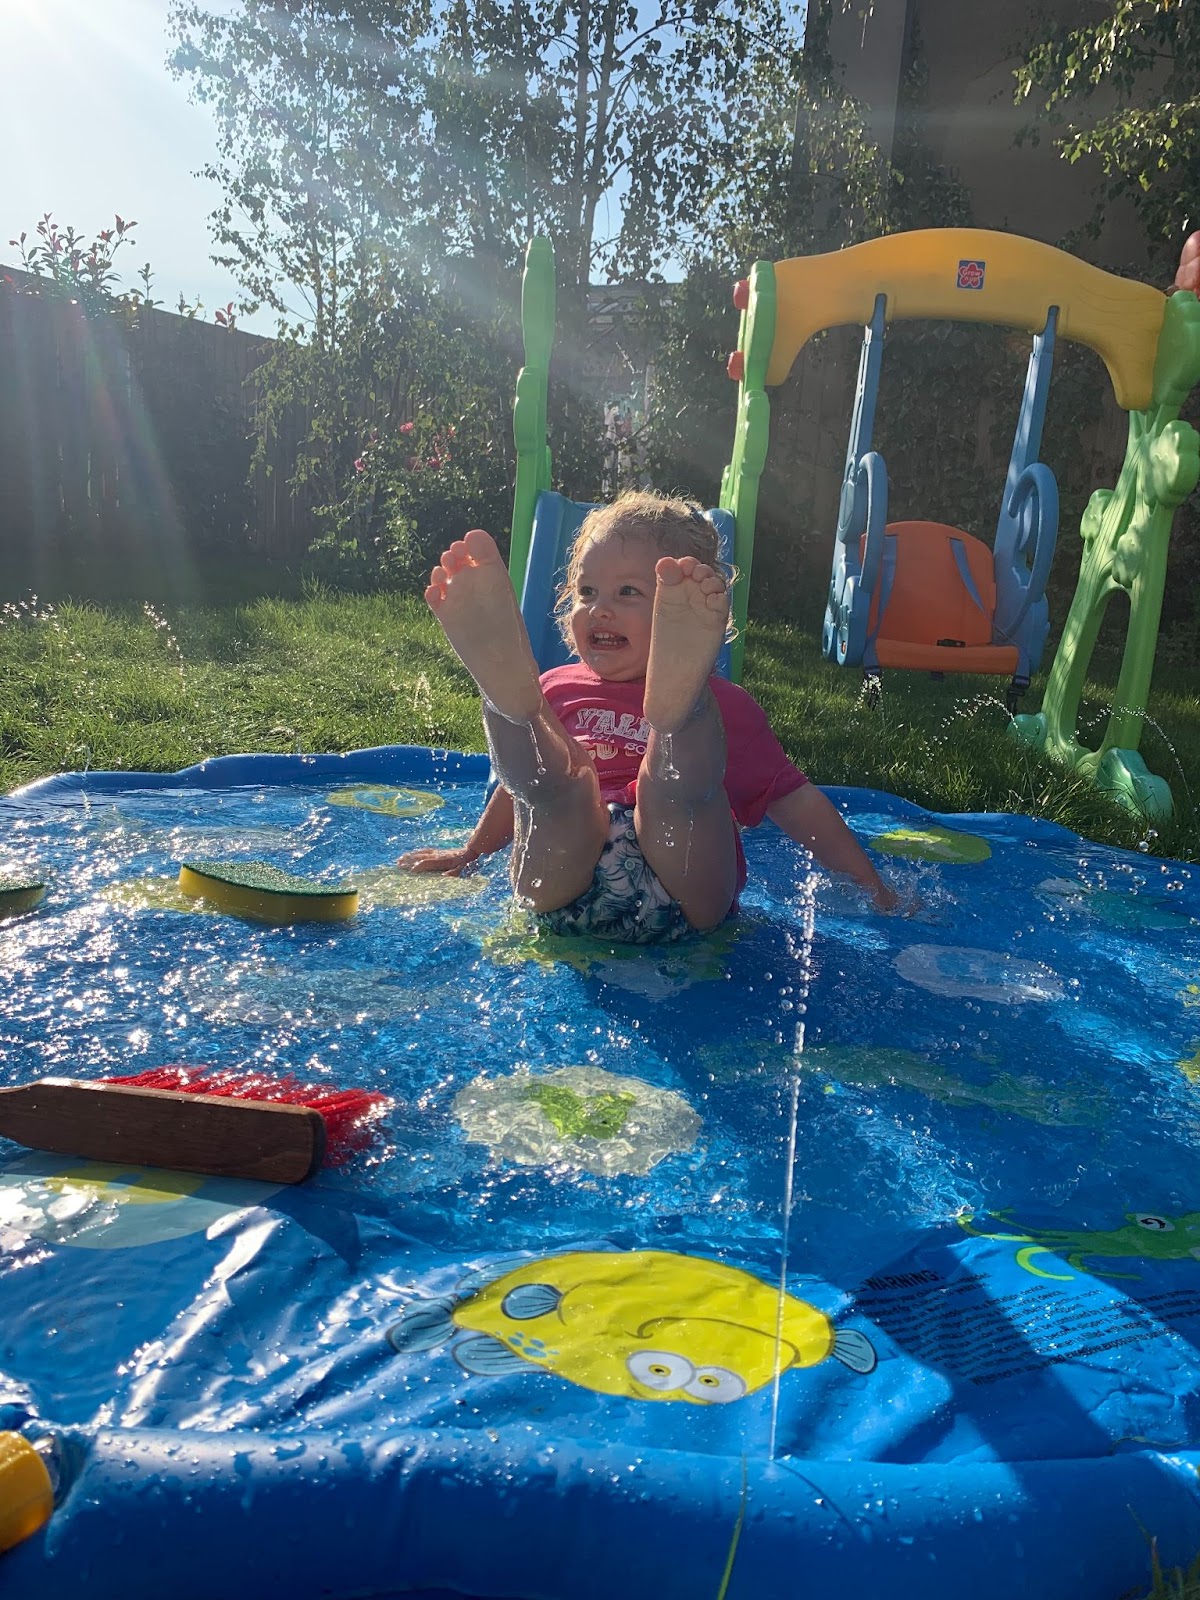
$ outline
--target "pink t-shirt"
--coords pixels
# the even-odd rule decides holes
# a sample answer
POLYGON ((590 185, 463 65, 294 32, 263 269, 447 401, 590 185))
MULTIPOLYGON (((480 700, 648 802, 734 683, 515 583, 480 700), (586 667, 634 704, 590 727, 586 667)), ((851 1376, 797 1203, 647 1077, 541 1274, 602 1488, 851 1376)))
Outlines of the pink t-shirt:
MULTIPOLYGON (((605 803, 634 805, 636 777, 645 752, 649 729, 643 715, 644 679, 621 682, 607 682, 582 663, 573 662, 543 674, 540 681, 548 702, 568 734, 593 754, 605 803)), ((709 679, 724 723, 727 745, 725 787, 734 817, 742 827, 759 825, 771 804, 802 786, 809 780, 786 756, 761 707, 746 690, 716 675, 709 679)))

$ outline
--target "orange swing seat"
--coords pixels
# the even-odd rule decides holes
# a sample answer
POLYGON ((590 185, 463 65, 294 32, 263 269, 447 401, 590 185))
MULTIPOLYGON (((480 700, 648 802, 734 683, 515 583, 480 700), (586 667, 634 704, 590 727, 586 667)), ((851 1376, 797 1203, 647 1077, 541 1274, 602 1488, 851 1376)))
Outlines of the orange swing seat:
MULTIPOLYGON (((879 580, 870 608, 864 665, 882 668, 1014 676, 1020 655, 1016 646, 992 643, 996 590, 993 553, 981 540, 953 526, 930 521, 914 520, 887 524, 879 580)), ((865 557, 866 535, 860 544, 860 563, 865 557)))

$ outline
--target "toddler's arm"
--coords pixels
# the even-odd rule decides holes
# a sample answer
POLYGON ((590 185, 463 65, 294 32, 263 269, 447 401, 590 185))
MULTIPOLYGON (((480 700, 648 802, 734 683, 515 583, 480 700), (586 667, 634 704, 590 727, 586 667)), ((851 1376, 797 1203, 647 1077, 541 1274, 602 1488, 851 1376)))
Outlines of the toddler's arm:
POLYGON ((496 786, 466 845, 448 849, 422 848, 407 852, 398 859, 397 865, 405 870, 446 875, 459 875, 477 859, 500 850, 512 841, 514 828, 513 804, 510 794, 501 786, 496 786))
POLYGON ((879 910, 890 911, 896 908, 899 898, 894 890, 883 882, 873 865, 836 808, 814 783, 809 782, 769 805, 767 814, 790 838, 810 851, 819 863, 831 871, 848 875, 869 892, 879 910))

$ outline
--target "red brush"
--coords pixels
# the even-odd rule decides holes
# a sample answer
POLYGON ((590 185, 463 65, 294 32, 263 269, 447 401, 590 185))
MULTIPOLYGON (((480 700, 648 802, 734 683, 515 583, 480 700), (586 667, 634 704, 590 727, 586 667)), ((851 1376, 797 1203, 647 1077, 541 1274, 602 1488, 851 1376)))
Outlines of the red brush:
POLYGON ((361 1091, 338 1092, 301 1085, 293 1078, 274 1079, 187 1067, 171 1067, 97 1083, 51 1078, 0 1090, 0 1136, 34 1149, 73 1155, 100 1162, 169 1168, 216 1176, 257 1179, 278 1184, 302 1182, 320 1168, 331 1143, 334 1161, 342 1161, 371 1141, 371 1122, 388 1102, 382 1095, 361 1091))
POLYGON ((184 1094, 305 1107, 320 1114, 325 1128, 324 1164, 337 1167, 346 1164, 352 1157, 370 1147, 377 1135, 376 1124, 393 1102, 385 1094, 358 1089, 336 1089, 323 1085, 303 1084, 291 1073, 278 1077, 252 1071, 244 1072, 190 1065, 170 1065, 131 1075, 110 1077, 100 1081, 132 1088, 172 1091, 184 1094))

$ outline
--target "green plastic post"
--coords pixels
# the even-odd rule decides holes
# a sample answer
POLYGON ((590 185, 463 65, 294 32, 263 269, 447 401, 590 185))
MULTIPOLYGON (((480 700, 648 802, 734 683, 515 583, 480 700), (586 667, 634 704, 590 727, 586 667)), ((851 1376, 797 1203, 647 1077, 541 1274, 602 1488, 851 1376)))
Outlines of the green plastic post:
POLYGON ((555 267, 553 247, 549 239, 539 235, 529 242, 522 282, 521 311, 525 363, 517 378, 513 417, 516 466, 509 564, 510 576, 519 597, 523 586, 532 533, 535 504, 540 493, 550 488, 552 465, 548 442, 547 407, 549 364, 555 329, 555 267))
POLYGON ((1170 817, 1173 802, 1167 781, 1149 772, 1137 749, 1146 711, 1165 583, 1169 537, 1174 510, 1194 488, 1200 475, 1200 438, 1190 425, 1178 420, 1179 411, 1200 376, 1200 304, 1193 293, 1178 291, 1167 300, 1155 365, 1151 403, 1144 412, 1130 412, 1127 452, 1115 489, 1094 491, 1081 521, 1083 548, 1079 580, 1049 676, 1041 712, 1015 717, 1009 732, 1091 778, 1096 785, 1152 819, 1170 817), (1110 598, 1119 589, 1129 596, 1129 624, 1114 704, 1099 748, 1087 749, 1078 742, 1076 728, 1080 700, 1096 639, 1110 598))
POLYGON ((731 679, 741 682, 759 481, 766 458, 769 436, 770 403, 765 390, 765 378, 775 334, 776 314, 776 284, 774 266, 770 261, 755 262, 749 277, 749 301, 742 318, 739 346, 745 363, 740 382, 732 457, 722 479, 721 507, 732 512, 735 523, 734 560, 740 574, 733 596, 733 619, 737 632, 731 649, 731 679))

